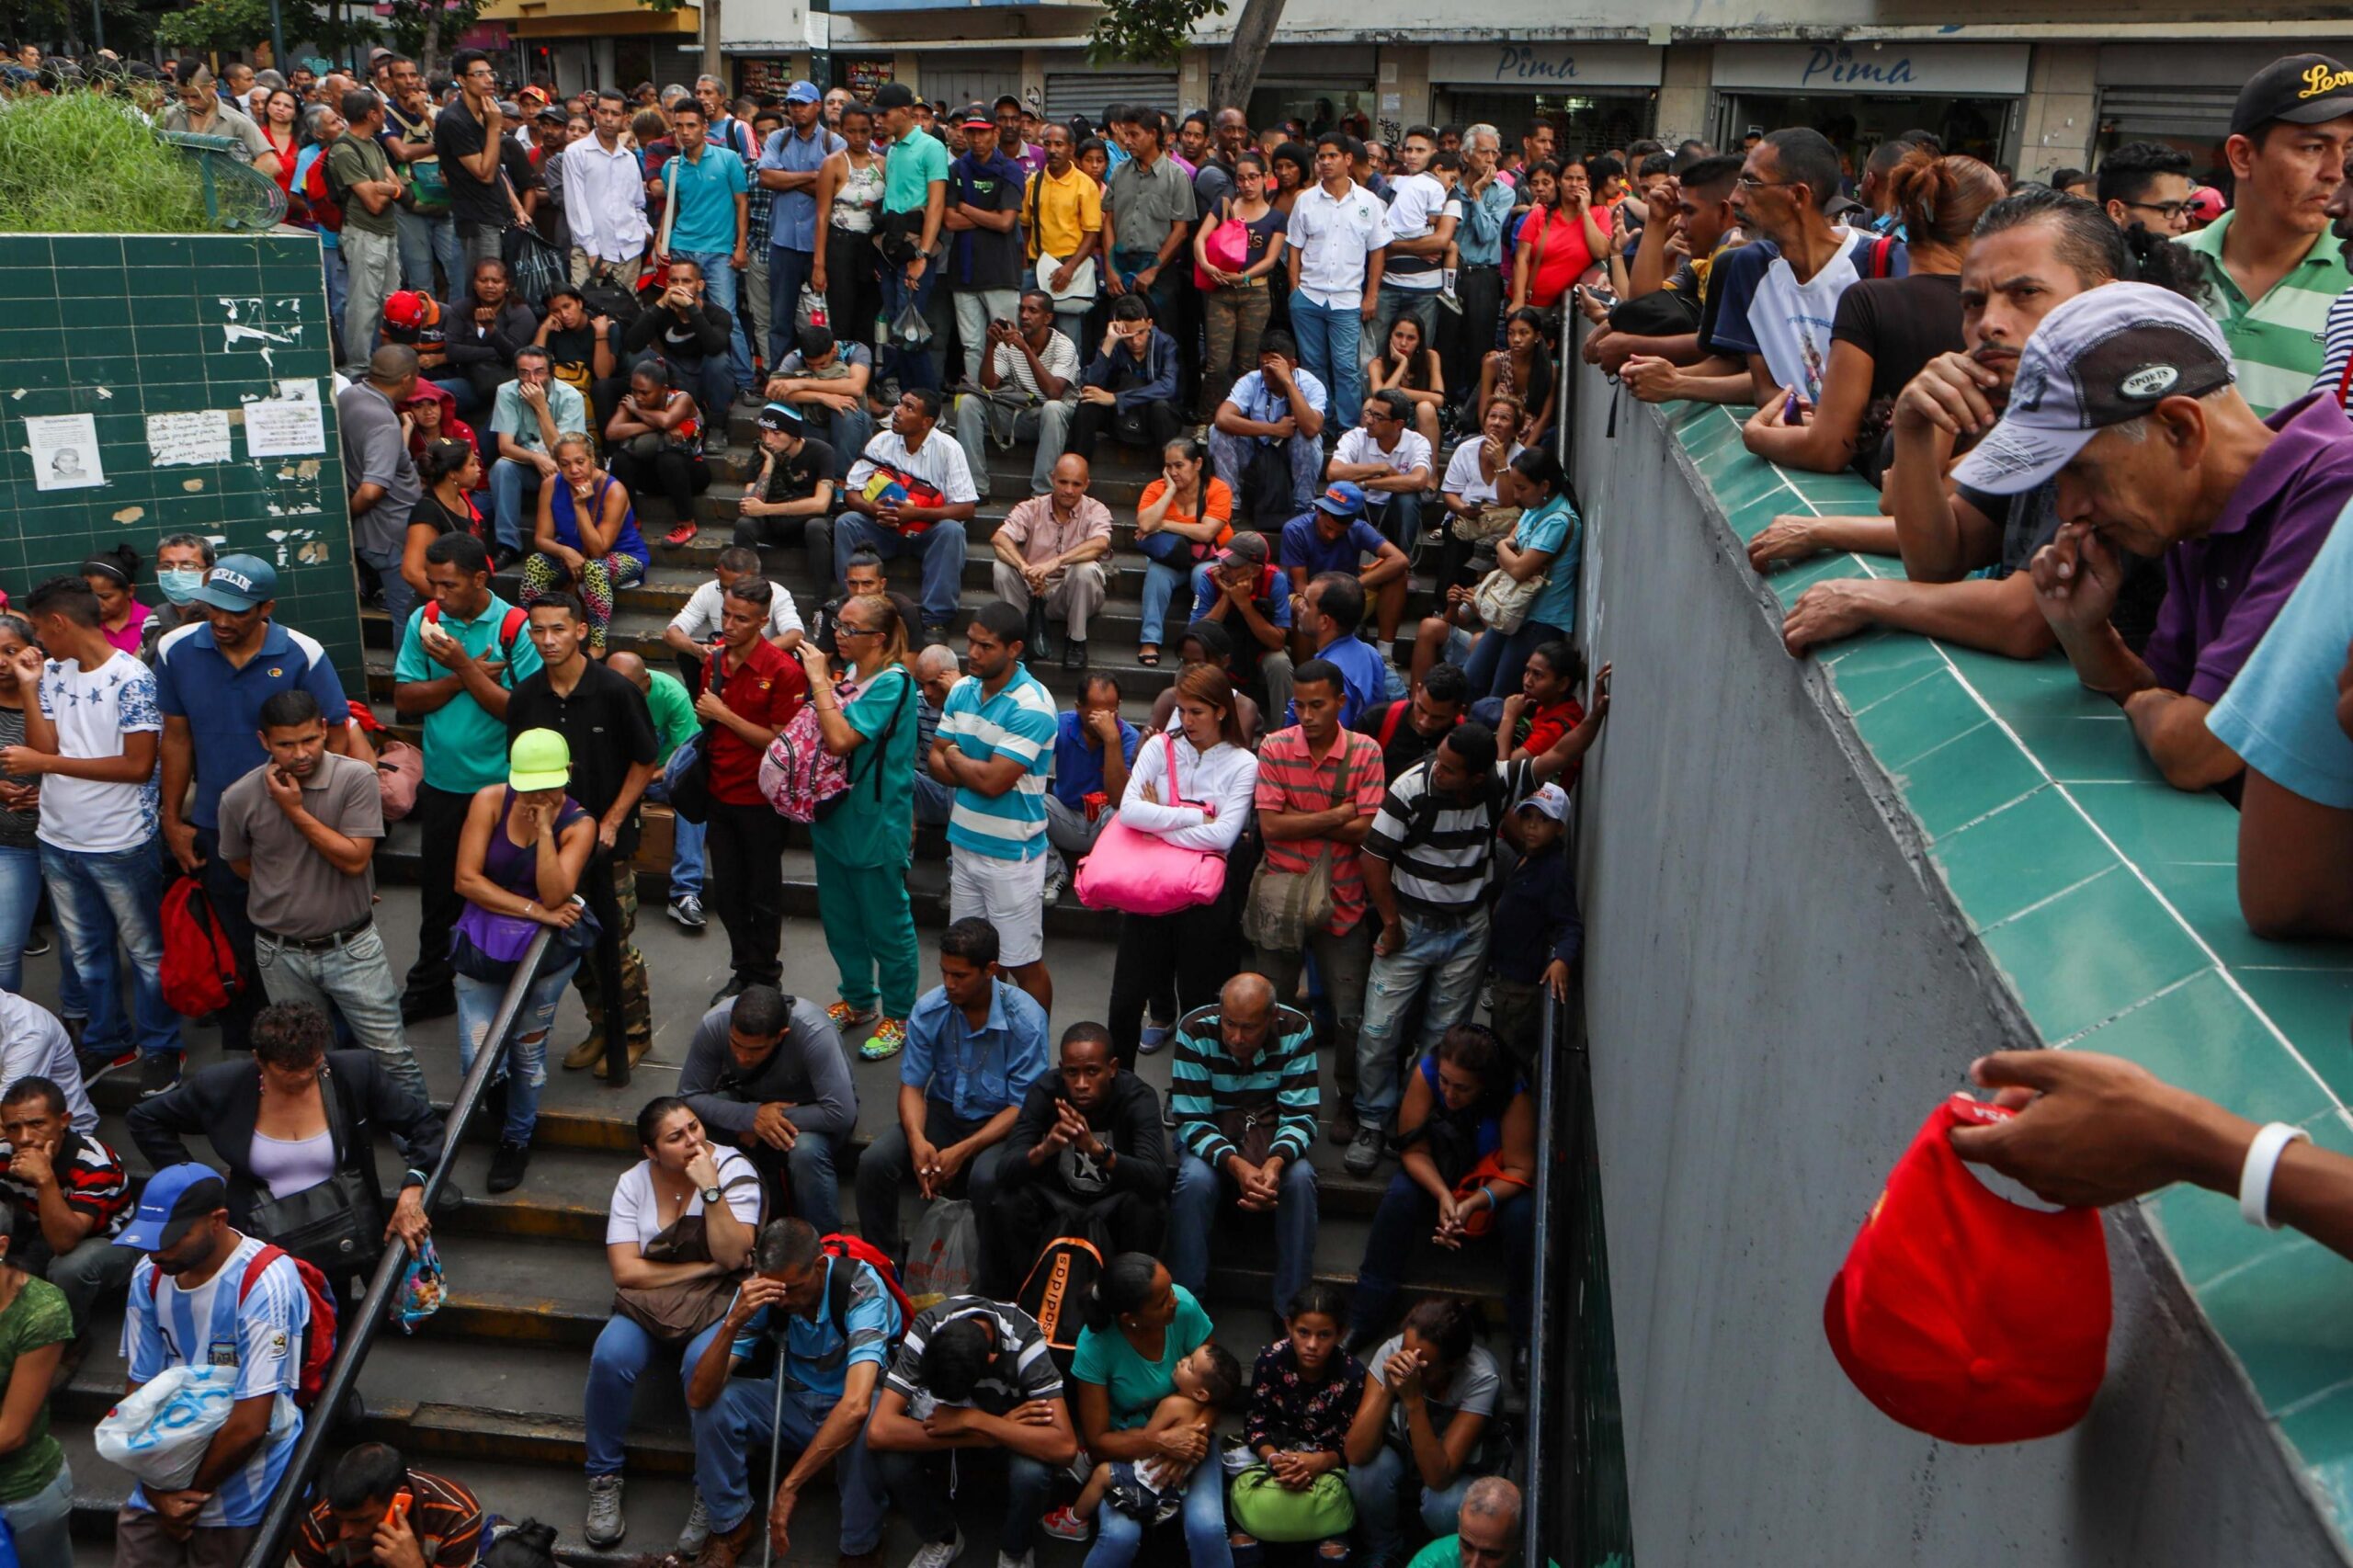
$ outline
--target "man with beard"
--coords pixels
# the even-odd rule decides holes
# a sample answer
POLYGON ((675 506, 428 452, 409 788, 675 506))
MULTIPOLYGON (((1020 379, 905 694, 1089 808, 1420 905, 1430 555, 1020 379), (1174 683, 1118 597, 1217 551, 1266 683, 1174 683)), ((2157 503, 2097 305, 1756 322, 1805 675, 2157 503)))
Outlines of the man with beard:
POLYGON ((1097 1023, 1078 1023, 1065 1031, 1059 1045, 1059 1067, 1031 1086, 1007 1141, 998 1176, 999 1201, 986 1212, 995 1233, 984 1253, 999 1274, 991 1290, 999 1299, 1011 1300, 1046 1241, 1056 1235, 1081 1233, 1099 1221, 1115 1252, 1159 1252, 1165 1222, 1170 1175, 1159 1096, 1145 1080, 1120 1068, 1107 1028, 1097 1023))

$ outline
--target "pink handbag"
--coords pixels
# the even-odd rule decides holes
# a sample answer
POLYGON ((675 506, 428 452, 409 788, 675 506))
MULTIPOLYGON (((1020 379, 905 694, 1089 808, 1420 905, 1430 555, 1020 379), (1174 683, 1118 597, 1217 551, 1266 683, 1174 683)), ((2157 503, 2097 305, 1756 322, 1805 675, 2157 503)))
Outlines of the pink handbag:
MULTIPOLYGON (((1239 272, 1246 263, 1248 249, 1248 230, 1241 221, 1228 216, 1214 226, 1205 241, 1203 247, 1211 263, 1226 271, 1239 272)), ((1192 270, 1197 289, 1206 291, 1218 288, 1216 281, 1197 263, 1192 270)))
MULTIPOLYGON (((1180 847, 1159 836, 1130 827, 1115 814, 1078 869, 1074 885, 1081 903, 1087 907, 1157 917, 1214 902, 1223 890, 1228 860, 1222 853, 1180 847)), ((1171 804, 1196 804, 1179 797, 1173 735, 1163 735, 1171 804)))

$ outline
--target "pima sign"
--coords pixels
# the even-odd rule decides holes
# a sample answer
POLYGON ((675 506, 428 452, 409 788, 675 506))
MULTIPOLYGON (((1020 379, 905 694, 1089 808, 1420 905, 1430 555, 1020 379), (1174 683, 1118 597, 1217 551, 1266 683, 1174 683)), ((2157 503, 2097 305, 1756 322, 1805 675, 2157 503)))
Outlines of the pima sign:
POLYGON ((1872 94, 1955 96, 2017 96, 2027 87, 2028 44, 1913 43, 1908 41, 1843 40, 1824 42, 1719 45, 1714 51, 1713 84, 1717 88, 1801 94, 1872 94))
POLYGON ((1536 91, 1547 88, 1655 86, 1660 82, 1662 51, 1646 45, 1611 42, 1589 43, 1538 41, 1438 45, 1430 49, 1429 79, 1434 83, 1525 86, 1536 91))

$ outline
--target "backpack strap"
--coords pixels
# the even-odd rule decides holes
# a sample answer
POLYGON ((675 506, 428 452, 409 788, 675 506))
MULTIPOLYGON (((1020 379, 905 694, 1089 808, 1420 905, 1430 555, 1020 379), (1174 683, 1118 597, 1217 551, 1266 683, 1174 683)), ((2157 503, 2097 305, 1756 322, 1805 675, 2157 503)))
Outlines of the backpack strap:
POLYGON ((1377 743, 1384 751, 1393 738, 1402 721, 1405 710, 1410 702, 1409 699, 1393 701, 1388 705, 1376 737, 1377 743))
POLYGON ((266 1244, 250 1260, 241 1278, 238 1297, 240 1307, 257 1285, 268 1267, 278 1259, 288 1256, 282 1249, 272 1244, 266 1244))
POLYGON ((847 1341, 847 1312, 853 1289, 853 1272, 858 1261, 846 1253, 833 1254, 833 1264, 828 1276, 828 1314, 836 1335, 847 1341))

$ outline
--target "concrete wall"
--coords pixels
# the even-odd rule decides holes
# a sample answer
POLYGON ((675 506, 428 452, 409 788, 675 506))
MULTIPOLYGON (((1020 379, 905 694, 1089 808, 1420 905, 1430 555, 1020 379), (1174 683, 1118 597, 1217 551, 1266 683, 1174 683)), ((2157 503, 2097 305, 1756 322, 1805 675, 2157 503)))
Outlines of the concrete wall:
POLYGON ((1583 782, 1587 1007, 1636 1549, 1640 1563, 1864 1565, 2336 1563, 2346 1560, 2249 1392, 2135 1210, 2112 1212, 2109 1233, 2117 1304, 2107 1389, 2077 1430, 2038 1444, 1980 1450, 1945 1446, 1891 1424, 1851 1390, 1821 1332, 1824 1294, 1864 1211, 1920 1120, 1979 1053, 2034 1038, 1923 857, 1908 817, 1813 665, 1790 660, 1778 644, 1779 605, 1751 577, 1724 520, 1654 412, 1628 402, 1605 437, 1606 392, 1591 378, 1579 416, 1577 481, 1591 520, 1586 591, 1592 658, 1616 664, 1614 716, 1583 782))

